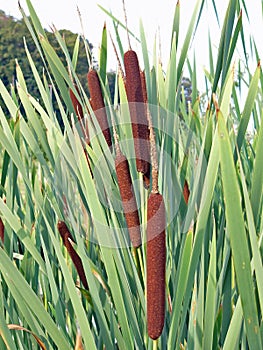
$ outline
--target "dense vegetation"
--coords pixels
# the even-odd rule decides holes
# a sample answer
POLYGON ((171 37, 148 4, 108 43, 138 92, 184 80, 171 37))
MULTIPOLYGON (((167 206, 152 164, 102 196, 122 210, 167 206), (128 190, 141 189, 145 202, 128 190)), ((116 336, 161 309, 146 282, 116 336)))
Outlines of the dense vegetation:
MULTIPOLYGON (((39 96, 39 93, 33 77, 32 72, 25 53, 24 39, 37 67, 39 74, 42 74, 43 70, 43 61, 31 35, 23 19, 19 20, 7 15, 2 11, 0 11, 0 55, 1 59, 0 72, 1 79, 7 88, 11 84, 15 85, 16 78, 16 59, 24 74, 29 92, 35 96, 39 96)), ((80 41, 80 47, 76 71, 81 82, 86 90, 87 92, 86 76, 88 69, 88 63, 83 41, 80 41)), ((47 37, 65 67, 67 66, 66 58, 53 33, 45 30, 47 37)), ((60 33, 64 39, 71 57, 72 56, 77 35, 68 30, 61 30, 60 33)), ((88 43, 90 50, 92 50, 92 45, 88 43)))
POLYGON ((135 350, 191 349, 263 350, 263 164, 262 160, 263 138, 263 76, 256 43, 249 37, 253 71, 249 70, 242 15, 248 16, 245 0, 229 0, 216 52, 212 49, 210 32, 203 34, 209 48, 209 65, 200 78, 197 74, 195 57, 188 57, 189 49, 206 4, 210 3, 217 15, 217 1, 197 0, 192 12, 187 33, 181 39, 180 23, 189 19, 180 18, 182 2, 176 3, 171 31, 170 59, 166 68, 160 61, 156 41, 152 46, 147 42, 142 22, 138 44, 143 58, 140 63, 134 50, 123 51, 124 44, 120 40, 121 21, 104 9, 113 22, 115 31, 114 43, 120 59, 113 101, 106 73, 108 32, 104 26, 97 70, 90 70, 88 80, 90 96, 86 93, 86 80, 82 83, 80 72, 76 70, 77 57, 83 53, 77 37, 74 53, 66 46, 61 32, 55 30, 51 37, 44 30, 29 0, 25 0, 31 16, 23 18, 34 40, 25 50, 26 61, 19 60, 14 70, 13 61, 0 81, 0 90, 4 111, 0 107, 0 166, 1 170, 0 213, 0 349, 21 350, 71 350, 135 350), (198 89, 201 77, 206 80, 206 88, 201 97, 198 89), (44 75, 38 64, 36 48, 43 56, 44 75), (241 60, 234 65, 234 57, 241 45, 241 60), (253 129, 253 137, 247 138, 247 128, 253 129), (63 131, 58 122, 59 118, 64 122, 63 131), (189 79, 183 78, 188 70, 189 79), (185 84, 185 94, 180 92, 185 84))
MULTIPOLYGON (((40 98, 40 94, 34 79, 25 51, 25 43, 32 56, 37 69, 40 75, 45 74, 44 63, 33 39, 23 19, 18 20, 11 16, 7 15, 2 11, 0 9, 0 55, 1 59, 0 72, 1 79, 9 91, 11 84, 14 88, 17 77, 16 72, 16 62, 19 64, 23 72, 27 85, 28 91, 37 98, 40 98)), ((87 74, 89 66, 84 44, 82 40, 80 40, 78 58, 76 68, 76 72, 81 83, 86 93, 88 94, 87 81, 87 74)), ((57 41, 53 32, 45 30, 48 39, 64 66, 67 67, 67 62, 63 51, 57 41)), ((76 40, 78 36, 70 31, 65 29, 59 31, 65 41, 69 54, 72 57, 76 40)), ((112 72, 108 72, 109 86, 113 97, 114 87, 115 74, 112 72)), ((91 55, 93 47, 91 43, 87 41, 88 48, 91 55)), ((1 98, 0 100, 0 105, 5 108, 1 98)), ((93 60, 93 64, 97 66, 97 62, 93 60)), ((55 103, 55 108, 58 108, 55 103)))

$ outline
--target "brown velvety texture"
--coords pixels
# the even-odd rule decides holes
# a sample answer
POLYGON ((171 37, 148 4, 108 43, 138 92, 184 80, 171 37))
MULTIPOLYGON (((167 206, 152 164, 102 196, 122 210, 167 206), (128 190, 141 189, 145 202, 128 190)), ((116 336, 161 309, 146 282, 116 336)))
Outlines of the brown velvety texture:
POLYGON ((152 193, 148 199, 147 220, 147 328, 149 337, 155 340, 161 335, 164 326, 165 310, 165 277, 166 255, 166 247, 165 228, 166 224, 164 200, 161 194, 157 193, 152 193))
POLYGON ((111 135, 104 102, 100 84, 99 77, 96 70, 92 69, 87 73, 88 86, 90 94, 90 103, 102 131, 106 141, 109 147, 111 147, 112 143, 111 135))
POLYGON ((82 262, 79 256, 71 244, 69 240, 70 238, 74 243, 74 240, 68 229, 67 225, 63 221, 59 221, 57 225, 58 230, 62 238, 64 246, 65 246, 73 262, 78 273, 80 279, 85 289, 88 289, 88 285, 85 274, 82 262))
POLYGON ((140 75, 142 88, 143 99, 144 103, 147 103, 148 99, 147 95, 147 91, 146 82, 145 73, 144 71, 140 71, 140 75))
POLYGON ((149 141, 149 131, 147 117, 145 109, 143 91, 141 81, 140 70, 137 55, 135 51, 129 49, 124 55, 124 63, 126 78, 126 85, 125 83, 127 98, 129 103, 129 107, 132 125, 132 130, 133 132, 137 171, 145 174, 149 173, 150 162, 149 141))
MULTIPOLYGON (((82 106, 78 99, 77 98, 72 90, 70 88, 70 98, 72 102, 74 109, 79 121, 84 117, 82 106)), ((74 84, 74 86, 76 89, 79 94, 79 92, 78 88, 76 84, 74 84)))
POLYGON ((140 224, 137 206, 136 200, 131 179, 128 161, 124 155, 120 153, 118 153, 115 160, 115 167, 117 175, 117 178, 119 186, 123 209, 131 242, 133 247, 138 248, 141 244, 141 239, 140 224))

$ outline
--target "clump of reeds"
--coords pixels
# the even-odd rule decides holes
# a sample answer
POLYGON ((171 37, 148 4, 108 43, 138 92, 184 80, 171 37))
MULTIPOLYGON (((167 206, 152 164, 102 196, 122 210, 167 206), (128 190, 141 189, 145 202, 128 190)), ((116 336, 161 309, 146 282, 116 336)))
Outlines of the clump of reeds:
POLYGON ((85 289, 88 289, 88 285, 83 266, 82 262, 79 256, 73 247, 70 241, 74 242, 74 240, 65 222, 63 221, 59 221, 57 225, 58 230, 62 238, 63 243, 67 250, 71 258, 79 276, 80 280, 82 283, 85 289))
POLYGON ((111 147, 112 143, 111 135, 105 107, 105 105, 103 97, 99 78, 97 71, 94 69, 90 69, 87 75, 88 85, 89 90, 90 94, 90 103, 95 115, 97 119, 106 141, 109 147, 111 147))

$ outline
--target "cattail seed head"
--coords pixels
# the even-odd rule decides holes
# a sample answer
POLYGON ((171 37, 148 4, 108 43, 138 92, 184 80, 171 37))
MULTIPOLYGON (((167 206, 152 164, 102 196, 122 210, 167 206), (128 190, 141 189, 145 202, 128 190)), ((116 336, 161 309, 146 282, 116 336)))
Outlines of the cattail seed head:
POLYGON ((156 340, 161 334, 164 326, 165 310, 165 270, 166 262, 165 225, 166 225, 164 201, 162 195, 158 193, 151 193, 151 194, 148 200, 147 217, 147 273, 147 328, 149 337, 156 340))
POLYGON ((85 274, 82 262, 79 256, 73 247, 69 240, 69 239, 73 241, 74 243, 74 240, 72 236, 69 231, 68 227, 64 221, 59 221, 57 225, 58 230, 62 238, 63 243, 67 250, 73 262, 78 273, 80 279, 85 289, 88 289, 88 285, 85 274))
POLYGON ((146 82, 145 73, 144 71, 140 71, 141 83, 142 89, 143 99, 144 103, 147 103, 148 101, 147 91, 146 82))
POLYGON ((141 80, 140 70, 138 60, 136 52, 132 50, 128 50, 124 55, 124 64, 126 76, 126 83, 125 85, 127 97, 129 104, 130 113, 132 125, 132 129, 134 141, 135 154, 136 158, 136 163, 137 171, 147 174, 149 172, 150 160, 150 155, 148 142, 149 138, 149 134, 148 123, 145 109, 143 92, 141 80))
MULTIPOLYGON (((76 114, 78 118, 79 122, 84 116, 82 106, 81 104, 72 90, 71 88, 70 90, 70 98, 76 114)), ((74 86, 76 89, 79 94, 79 90, 76 84, 74 84, 74 86)))
POLYGON ((115 166, 120 192, 125 217, 130 238, 133 247, 138 248, 141 244, 141 239, 140 224, 137 206, 136 200, 133 188, 132 181, 130 174, 129 165, 127 160, 125 156, 118 151, 115 161, 115 166))
MULTIPOLYGON (((89 137, 89 133, 87 120, 84 119, 84 115, 81 103, 79 101, 71 88, 69 91, 71 101, 78 119, 80 125, 80 129, 85 140, 85 143, 89 145, 90 144, 89 137)), ((79 95, 79 90, 77 84, 74 83, 74 85, 79 95)))
POLYGON ((90 69, 87 75, 88 84, 90 95, 90 100, 91 106, 97 119, 104 136, 107 143, 110 148, 112 144, 112 142, 111 135, 108 122, 107 115, 103 98, 99 77, 97 71, 93 69, 90 69))

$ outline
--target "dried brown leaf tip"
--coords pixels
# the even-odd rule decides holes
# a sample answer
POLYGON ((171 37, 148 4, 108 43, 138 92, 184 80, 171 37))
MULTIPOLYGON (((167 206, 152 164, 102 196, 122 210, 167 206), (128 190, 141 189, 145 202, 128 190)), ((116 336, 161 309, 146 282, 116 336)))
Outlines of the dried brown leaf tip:
POLYGON ((166 257, 166 243, 165 230, 166 224, 164 200, 162 195, 158 193, 151 193, 151 194, 148 200, 147 217, 147 257, 146 261, 147 265, 147 328, 149 337, 155 340, 161 335, 163 329, 165 316, 165 279, 166 257))
POLYGON ((190 196, 190 192, 187 180, 185 180, 184 183, 183 192, 183 196, 186 204, 188 204, 189 196, 190 196))
POLYGON ((147 117, 145 107, 144 99, 145 97, 143 93, 140 69, 138 59, 136 52, 132 50, 128 50, 124 55, 124 63, 126 78, 126 83, 125 85, 127 97, 129 105, 134 143, 136 162, 137 171, 145 174, 149 173, 150 162, 149 139, 149 131, 147 117))
MULTIPOLYGON (((0 216, 0 239, 2 243, 3 245, 4 243, 5 231, 5 227, 2 219, 0 216)), ((6 203, 6 197, 4 200, 4 203, 6 203)))
POLYGON ((4 245, 4 231, 5 229, 4 224, 2 220, 2 218, 0 218, 0 239, 4 245))
POLYGON ((128 161, 126 157, 118 150, 115 161, 115 166, 120 192, 122 203, 123 208, 128 230, 131 242, 133 247, 138 248, 141 244, 141 239, 140 224, 137 206, 136 200, 132 183, 128 161))
POLYGON ((74 242, 74 240, 65 222, 63 221, 59 221, 57 225, 58 230, 62 239, 63 243, 67 250, 73 262, 78 273, 80 279, 85 289, 88 289, 88 285, 85 274, 82 262, 79 256, 73 247, 70 241, 74 242))
POLYGON ((97 119, 104 136, 107 143, 110 148, 112 144, 112 142, 111 135, 105 107, 105 105, 103 97, 99 78, 97 71, 93 69, 90 69, 87 75, 88 85, 89 90, 90 94, 90 100, 91 106, 97 119))

